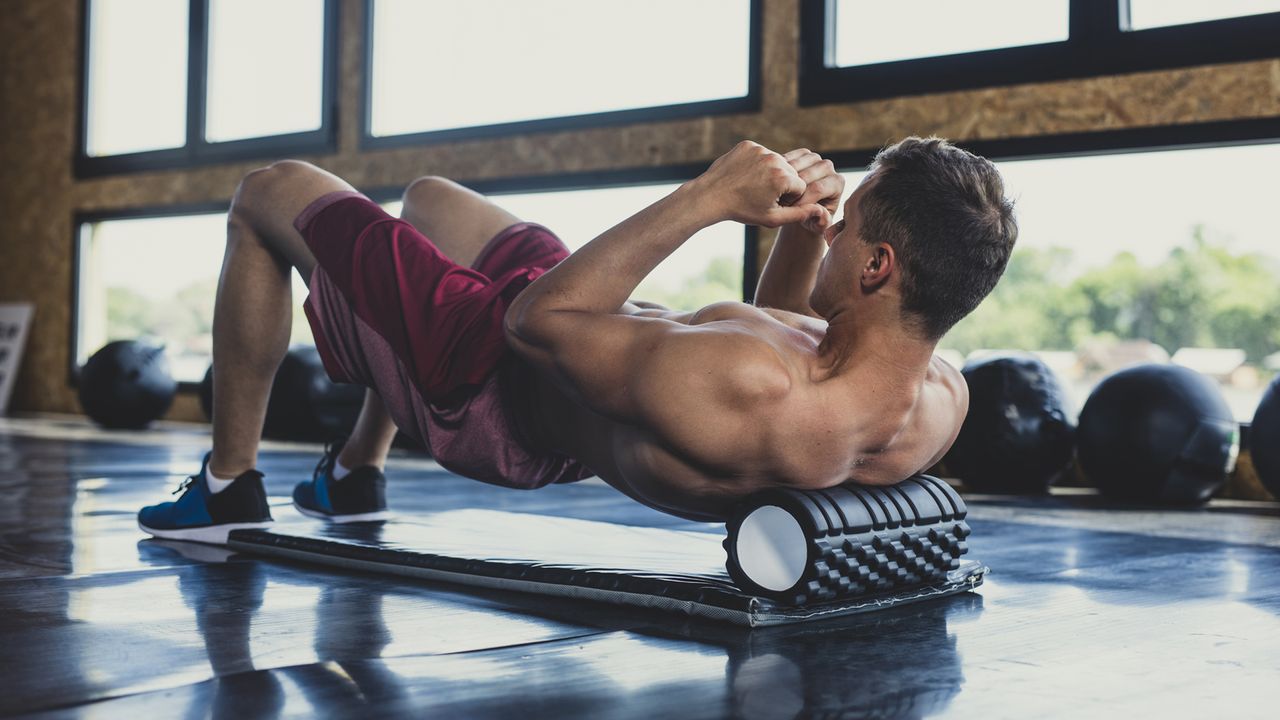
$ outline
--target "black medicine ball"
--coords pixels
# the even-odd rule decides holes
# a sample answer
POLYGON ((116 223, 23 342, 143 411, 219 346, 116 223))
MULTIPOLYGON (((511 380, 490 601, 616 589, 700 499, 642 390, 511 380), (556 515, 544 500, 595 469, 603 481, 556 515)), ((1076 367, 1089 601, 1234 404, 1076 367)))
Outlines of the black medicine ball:
POLYGON ((264 436, 278 439, 308 441, 327 441, 338 435, 349 433, 357 418, 363 401, 365 389, 361 386, 348 384, 335 384, 329 379, 317 349, 312 346, 298 345, 289 349, 278 370, 273 383, 264 425, 264 436))
POLYGON ((1006 353, 967 363, 962 371, 970 391, 969 409, 956 441, 944 459, 947 471, 963 480, 966 486, 981 492, 1022 493, 1042 493, 1070 465, 1073 455, 1075 424, 1074 414, 1053 371, 1035 356, 1028 353, 1006 353))
POLYGON ((203 413, 206 419, 212 420, 213 410, 213 368, 211 364, 202 379, 198 389, 198 399, 203 413))
POLYGON ((80 372, 78 397, 84 412, 101 426, 113 429, 141 429, 163 415, 171 406, 177 387, 162 346, 144 341, 115 341, 106 345, 90 357, 80 372))
POLYGON ((1081 412, 1078 431, 1078 460, 1085 476, 1107 496, 1123 500, 1178 505, 1204 503, 1225 481, 1235 463, 1239 446, 1239 427, 1219 388, 1210 379, 1182 366, 1148 364, 1122 370, 1104 378, 1091 395, 1081 412))
POLYGON ((1263 395, 1251 424, 1249 444, 1254 466, 1261 481, 1275 497, 1280 498, 1280 375, 1272 381, 1263 395))
MULTIPOLYGON (((285 355, 273 381, 262 436, 276 439, 302 441, 327 441, 350 432, 360 412, 365 392, 363 386, 334 383, 329 379, 317 350, 314 346, 294 345, 285 355)), ((207 418, 213 419, 213 369, 211 365, 199 387, 200 403, 207 418)))

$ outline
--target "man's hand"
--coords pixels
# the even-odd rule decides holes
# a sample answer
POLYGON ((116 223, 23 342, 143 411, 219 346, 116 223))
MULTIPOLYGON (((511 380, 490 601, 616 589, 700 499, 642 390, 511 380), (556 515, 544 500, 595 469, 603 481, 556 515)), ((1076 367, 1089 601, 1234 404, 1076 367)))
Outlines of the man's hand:
POLYGON ((830 221, 830 211, 817 201, 827 196, 819 197, 808 192, 809 185, 786 158, 754 142, 742 141, 730 151, 715 161, 707 171, 690 183, 714 209, 715 217, 721 220, 734 220, 745 224, 777 227, 792 223, 806 223, 823 229, 830 221))
POLYGON ((803 148, 790 151, 783 156, 805 185, 805 191, 793 204, 799 208, 814 204, 821 206, 828 212, 824 222, 818 222, 815 217, 809 216, 801 222, 803 228, 816 234, 823 232, 839 209, 839 203, 845 187, 845 180, 835 169, 834 164, 815 153, 803 148))

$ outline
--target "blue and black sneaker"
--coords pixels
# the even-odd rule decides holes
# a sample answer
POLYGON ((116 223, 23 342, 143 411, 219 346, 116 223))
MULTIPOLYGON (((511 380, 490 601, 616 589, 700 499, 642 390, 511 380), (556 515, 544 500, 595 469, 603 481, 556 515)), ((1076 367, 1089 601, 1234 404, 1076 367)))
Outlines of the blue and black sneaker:
POLYGON ((307 516, 325 519, 338 523, 383 521, 389 517, 385 496, 385 477, 382 471, 373 466, 356 467, 340 480, 332 479, 334 468, 343 445, 343 440, 328 444, 324 455, 316 467, 311 480, 297 484, 293 492, 293 504, 298 511, 307 516))
POLYGON ((145 507, 138 512, 138 523, 141 530, 156 537, 219 544, 226 544, 230 530, 269 527, 272 519, 267 502, 262 473, 252 469, 243 473, 217 495, 210 492, 206 477, 211 452, 205 456, 200 472, 184 480, 175 493, 183 492, 178 500, 145 507))

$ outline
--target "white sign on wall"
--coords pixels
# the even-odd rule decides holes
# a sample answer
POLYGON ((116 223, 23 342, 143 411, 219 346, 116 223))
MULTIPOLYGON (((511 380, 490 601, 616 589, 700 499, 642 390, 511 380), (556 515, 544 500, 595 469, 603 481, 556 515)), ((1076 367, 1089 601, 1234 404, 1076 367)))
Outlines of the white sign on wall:
POLYGON ((22 303, 18 304, 0 304, 0 417, 7 413, 8 404, 15 382, 34 309, 34 305, 22 303))

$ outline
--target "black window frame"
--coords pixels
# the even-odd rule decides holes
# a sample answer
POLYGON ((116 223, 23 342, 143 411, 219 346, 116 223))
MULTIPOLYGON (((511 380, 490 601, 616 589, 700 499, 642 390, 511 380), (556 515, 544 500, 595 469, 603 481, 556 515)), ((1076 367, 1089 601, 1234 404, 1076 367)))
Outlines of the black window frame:
POLYGON ((1280 57, 1280 12, 1128 31, 1129 0, 1070 0, 1068 39, 1064 41, 846 67, 834 67, 834 24, 827 21, 835 13, 835 0, 801 0, 800 11, 799 105, 807 106, 997 86, 1090 77, 1280 57))
POLYGON ((90 13, 93 0, 81 0, 80 11, 81 28, 79 47, 79 86, 75 153, 73 167, 76 178, 86 178, 151 170, 171 170, 244 160, 303 154, 323 154, 336 151, 338 134, 339 0, 323 0, 324 28, 321 97, 321 126, 316 130, 210 143, 205 138, 206 123, 210 0, 189 0, 187 65, 186 142, 181 147, 93 157, 87 153, 87 138, 89 103, 90 13))
POLYGON ((762 106, 763 0, 749 0, 748 90, 746 95, 740 97, 537 119, 381 136, 372 135, 374 5, 377 0, 365 0, 363 4, 364 20, 364 47, 362 59, 359 144, 362 150, 395 148, 537 133, 578 130, 729 114, 758 112, 762 106))

